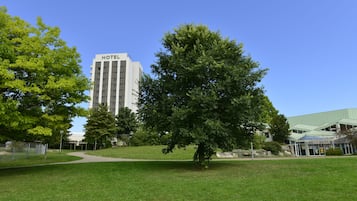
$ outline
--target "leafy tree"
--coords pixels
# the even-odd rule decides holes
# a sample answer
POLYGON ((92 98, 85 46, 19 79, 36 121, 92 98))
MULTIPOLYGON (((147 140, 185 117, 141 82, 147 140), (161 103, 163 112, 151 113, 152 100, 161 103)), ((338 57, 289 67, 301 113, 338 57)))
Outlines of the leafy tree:
POLYGON ((274 116, 278 114, 278 110, 276 110, 272 103, 267 96, 263 96, 262 98, 260 108, 261 106, 261 111, 262 111, 259 116, 259 120, 258 121, 262 123, 270 124, 274 116))
POLYGON ((146 74, 142 79, 139 101, 139 112, 141 120, 148 126, 155 128, 162 136, 170 132, 170 137, 164 153, 169 153, 176 147, 184 147, 190 144, 198 145, 193 159, 201 166, 206 166, 212 155, 216 149, 230 150, 242 140, 253 137, 252 127, 258 119, 263 92, 262 88, 257 85, 266 73, 266 69, 258 69, 259 65, 248 56, 243 55, 242 44, 238 44, 234 41, 224 38, 217 32, 210 31, 205 25, 182 25, 172 33, 168 33, 164 36, 162 44, 165 49, 156 54, 157 62, 151 66, 153 78, 146 74))
POLYGON ((273 116, 273 117, 270 124, 270 132, 273 138, 273 140, 278 142, 283 143, 287 140, 290 134, 289 127, 290 127, 288 122, 286 118, 283 114, 277 114, 273 116))
POLYGON ((130 138, 130 143, 129 141, 130 146, 136 146, 153 145, 158 145, 162 144, 161 139, 157 132, 152 131, 149 129, 145 128, 142 126, 140 126, 136 131, 134 135, 130 138))
POLYGON ((94 150, 98 149, 96 148, 98 143, 102 145, 104 144, 108 144, 110 140, 114 137, 117 132, 117 129, 115 123, 115 119, 114 115, 110 112, 109 112, 108 108, 105 104, 101 104, 97 107, 92 109, 88 118, 87 121, 86 125, 84 126, 85 130, 85 134, 84 136, 86 141, 90 143, 94 143, 94 150))
POLYGON ((265 144, 266 136, 262 134, 258 133, 256 133, 255 132, 253 141, 254 149, 259 149, 263 148, 264 144, 265 144))
POLYGON ((122 107, 124 108, 120 108, 118 113, 115 118, 116 120, 117 131, 118 135, 126 134, 128 135, 133 132, 135 132, 138 126, 137 117, 136 119, 136 114, 126 107, 122 107))
POLYGON ((84 75, 81 70, 80 61, 80 57, 75 48, 68 47, 65 42, 59 36, 61 30, 57 27, 51 27, 44 24, 40 17, 37 21, 37 26, 32 26, 18 17, 12 17, 6 13, 6 7, 0 7, 0 14, 0 113, 0 135, 9 139, 19 139, 44 138, 35 135, 51 135, 70 128, 73 117, 86 115, 84 109, 78 106, 81 103, 88 100, 88 96, 84 92, 90 88, 90 82, 84 75))

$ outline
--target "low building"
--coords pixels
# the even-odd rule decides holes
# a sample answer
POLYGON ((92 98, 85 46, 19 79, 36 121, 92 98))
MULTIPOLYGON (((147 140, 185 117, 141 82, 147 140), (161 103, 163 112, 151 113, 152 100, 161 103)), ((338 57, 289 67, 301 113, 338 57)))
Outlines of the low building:
POLYGON ((66 144, 70 150, 78 150, 76 149, 83 150, 87 150, 87 142, 84 141, 84 133, 82 132, 71 132, 70 136, 68 138, 68 142, 67 140, 66 144))
POLYGON ((344 109, 338 110, 297 116, 287 118, 290 125, 291 134, 289 140, 291 152, 298 156, 304 155, 308 156, 325 155, 327 149, 332 148, 340 148, 343 152, 343 154, 353 154, 357 152, 356 148, 346 136, 346 133, 351 131, 357 127, 357 109, 344 109))

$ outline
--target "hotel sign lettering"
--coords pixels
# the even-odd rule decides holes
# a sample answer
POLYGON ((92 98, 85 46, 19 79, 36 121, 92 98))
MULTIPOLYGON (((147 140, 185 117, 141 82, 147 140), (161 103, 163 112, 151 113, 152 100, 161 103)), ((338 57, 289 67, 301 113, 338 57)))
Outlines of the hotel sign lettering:
POLYGON ((104 55, 100 58, 103 60, 116 60, 120 59, 119 55, 104 55))

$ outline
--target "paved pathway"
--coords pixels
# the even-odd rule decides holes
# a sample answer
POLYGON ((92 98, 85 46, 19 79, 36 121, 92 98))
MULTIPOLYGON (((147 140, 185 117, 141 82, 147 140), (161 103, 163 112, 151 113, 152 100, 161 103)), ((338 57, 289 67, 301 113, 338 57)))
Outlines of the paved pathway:
MULTIPOLYGON (((54 164, 71 164, 82 163, 101 162, 115 162, 136 161, 157 161, 155 160, 134 159, 117 158, 89 155, 84 152, 69 152, 68 155, 80 157, 82 159, 78 160, 65 162, 51 163, 54 164)), ((230 161, 235 160, 278 160, 297 159, 306 159, 323 158, 327 158, 325 157, 283 157, 259 158, 255 158, 253 159, 248 157, 246 158, 227 158, 215 159, 215 161, 219 161, 226 160, 230 161)), ((338 156, 338 158, 348 157, 352 157, 350 156, 338 156)), ((329 158, 334 158, 334 156, 329 156, 329 158)), ((179 160, 177 161, 181 161, 183 160, 179 160)))
POLYGON ((83 159, 73 161, 63 162, 53 163, 56 164, 66 164, 83 163, 100 162, 112 162, 129 161, 140 161, 142 160, 132 159, 117 158, 105 157, 89 155, 84 152, 71 152, 67 155, 76 156, 81 158, 83 159))

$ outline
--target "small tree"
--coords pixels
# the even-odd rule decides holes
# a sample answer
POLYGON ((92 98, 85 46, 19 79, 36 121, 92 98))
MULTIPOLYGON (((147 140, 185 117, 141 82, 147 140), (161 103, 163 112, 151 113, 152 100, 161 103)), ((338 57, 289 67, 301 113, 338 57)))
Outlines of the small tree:
POLYGON ((274 115, 270 123, 270 132, 273 138, 273 140, 278 142, 283 143, 287 140, 290 134, 289 127, 290 127, 288 122, 286 118, 283 114, 277 114, 275 115, 274 115))
POLYGON ((117 132, 118 135, 126 134, 128 135, 133 132, 135 132, 138 126, 138 122, 136 116, 136 114, 126 107, 122 107, 124 108, 120 108, 118 113, 115 118, 116 122, 117 132))
POLYGON ((253 144, 255 149, 259 149, 263 148, 264 144, 265 144, 266 136, 262 134, 256 133, 254 135, 253 144))
POLYGON ((85 140, 88 142, 94 143, 94 150, 98 149, 97 148, 97 143, 105 144, 112 139, 115 135, 117 131, 117 129, 115 125, 115 119, 112 113, 108 111, 108 107, 104 104, 101 104, 97 107, 92 109, 88 118, 86 125, 84 126, 85 130, 85 140))

